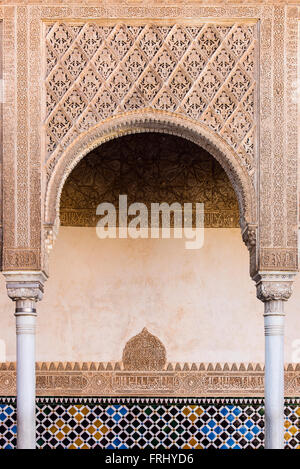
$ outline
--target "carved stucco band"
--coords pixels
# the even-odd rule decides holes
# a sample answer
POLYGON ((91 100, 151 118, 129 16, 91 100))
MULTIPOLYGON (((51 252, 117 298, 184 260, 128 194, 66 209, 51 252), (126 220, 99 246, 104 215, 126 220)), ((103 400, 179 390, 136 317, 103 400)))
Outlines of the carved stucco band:
MULTIPOLYGON (((207 396, 214 397, 264 397, 264 370, 262 364, 179 364, 168 363, 163 371, 124 371, 122 362, 108 363, 52 363, 36 363, 36 391, 38 396, 126 396, 203 397, 207 396)), ((16 378, 15 363, 2 363, 0 367, 0 396, 16 396, 16 378)), ((300 397, 300 366, 295 364, 285 365, 285 397, 300 397)))

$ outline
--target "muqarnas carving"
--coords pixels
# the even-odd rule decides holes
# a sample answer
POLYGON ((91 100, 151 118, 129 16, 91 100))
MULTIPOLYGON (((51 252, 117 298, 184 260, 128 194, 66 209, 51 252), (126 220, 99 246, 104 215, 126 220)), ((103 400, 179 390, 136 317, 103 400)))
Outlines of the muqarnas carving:
POLYGON ((61 224, 67 226, 95 226, 99 218, 96 214, 97 205, 102 202, 110 202, 117 208, 119 203, 118 198, 120 194, 128 194, 128 204, 136 202, 142 202, 146 204, 150 215, 151 202, 166 202, 170 204, 177 201, 181 204, 200 202, 204 203, 204 219, 205 227, 215 228, 219 227, 226 228, 239 227, 239 213, 236 195, 225 172, 218 162, 206 151, 194 143, 180 137, 157 133, 142 133, 138 134, 123 136, 105 143, 91 152, 79 162, 66 181, 62 192, 60 218, 61 224))

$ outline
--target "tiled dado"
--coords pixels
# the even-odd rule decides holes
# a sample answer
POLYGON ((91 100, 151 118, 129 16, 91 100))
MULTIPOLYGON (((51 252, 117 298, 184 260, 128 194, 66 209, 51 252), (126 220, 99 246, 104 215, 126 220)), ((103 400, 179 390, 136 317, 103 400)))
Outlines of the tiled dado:
MULTIPOLYGON (((71 449, 83 449, 98 448, 111 449, 144 448, 161 449, 165 448, 196 449, 214 448, 221 449, 256 449, 263 448, 264 438, 264 414, 263 399, 209 398, 198 399, 188 398, 81 398, 71 397, 59 398, 39 397, 37 401, 37 447, 41 449, 56 449, 60 448, 71 449)), ((1 397, 0 402, 0 448, 10 449, 16 447, 16 400, 12 397, 1 397)), ((300 399, 286 399, 285 404, 285 447, 291 449, 300 449, 300 399)))

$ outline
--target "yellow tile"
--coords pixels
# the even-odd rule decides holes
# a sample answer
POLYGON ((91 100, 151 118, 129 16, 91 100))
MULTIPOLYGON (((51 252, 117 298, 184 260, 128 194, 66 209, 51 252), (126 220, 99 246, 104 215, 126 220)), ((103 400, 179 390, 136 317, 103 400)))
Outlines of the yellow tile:
POLYGON ((299 406, 295 412, 299 417, 300 415, 300 408, 299 406))
POLYGON ((191 410, 195 410, 197 407, 197 405, 191 405, 189 406, 191 410))
POLYGON ((289 427, 289 432, 293 435, 298 432, 298 429, 294 426, 290 428, 289 427))
POLYGON ((289 428, 291 426, 291 422, 287 420, 285 420, 284 425, 285 428, 289 428))
POLYGON ((59 427, 59 428, 63 426, 64 425, 64 421, 60 419, 54 423, 59 427))
POLYGON ((288 433, 285 433, 284 438, 287 442, 291 437, 292 436, 288 433))
POLYGON ((62 440, 65 436, 61 431, 54 436, 60 440, 62 440))
POLYGON ((84 417, 80 414, 78 414, 74 416, 75 420, 77 420, 79 423, 83 418, 84 417))
POLYGON ((97 420, 93 422, 93 425, 98 428, 99 427, 103 424, 102 421, 98 420, 97 420))
POLYGON ((193 449, 188 445, 187 444, 183 446, 182 449, 193 449))
POLYGON ((65 434, 66 434, 70 432, 71 430, 71 428, 66 425, 61 429, 65 434))
POLYGON ((109 429, 104 425, 105 426, 102 426, 99 430, 102 434, 106 434, 107 433, 109 429))
POLYGON ((68 411, 72 416, 76 414, 78 411, 75 407, 71 407, 73 408, 69 409, 69 411, 68 411))
POLYGON ((197 421, 197 416, 195 414, 190 414, 188 417, 193 423, 196 419, 197 421))
POLYGON ((89 410, 87 407, 83 407, 83 409, 81 411, 82 414, 86 416, 90 411, 89 410))
POLYGON ((194 439, 196 438, 193 438, 189 440, 189 444, 192 446, 195 446, 197 444, 197 440, 194 439))
POLYGON ((53 434, 58 431, 58 428, 57 427, 53 425, 50 429, 50 430, 53 434))
POLYGON ((195 449, 203 449, 203 447, 199 444, 195 446, 195 449))
POLYGON ((78 437, 75 441, 75 444, 78 446, 82 445, 83 441, 79 438, 78 437))
POLYGON ((196 408, 195 413, 199 416, 203 413, 203 409, 201 407, 197 407, 197 410, 196 408))
POLYGON ((83 449, 91 449, 85 444, 80 448, 83 449))
POLYGON ((93 434, 96 430, 97 429, 93 426, 91 426, 86 430, 91 434, 93 434))
POLYGON ((77 449, 77 447, 73 444, 72 444, 67 448, 70 449, 77 449))
POLYGON ((190 409, 187 407, 183 409, 182 413, 183 413, 187 416, 191 413, 190 409))
POLYGON ((98 440, 100 440, 101 439, 103 435, 99 432, 97 432, 93 435, 93 439, 94 438, 98 440))

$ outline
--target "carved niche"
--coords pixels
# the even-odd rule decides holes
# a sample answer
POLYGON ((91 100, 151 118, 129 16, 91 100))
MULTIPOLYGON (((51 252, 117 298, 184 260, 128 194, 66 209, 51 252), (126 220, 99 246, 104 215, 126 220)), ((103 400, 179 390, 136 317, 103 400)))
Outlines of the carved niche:
POLYGON ((199 24, 184 22, 180 24, 169 24, 156 22, 127 24, 111 22, 51 22, 46 25, 46 122, 48 165, 50 169, 60 155, 79 134, 86 131, 97 123, 113 116, 141 109, 151 109, 171 112, 201 122, 224 139, 231 148, 235 150, 242 163, 252 177, 255 172, 255 106, 257 89, 255 64, 257 51, 256 22, 250 19, 240 23, 206 22, 199 24))
POLYGON ((99 218, 96 214, 96 206, 102 202, 111 202, 117 209, 119 194, 128 194, 128 204, 139 202, 145 203, 150 215, 150 207, 152 202, 166 202, 170 204, 174 202, 185 203, 204 202, 204 221, 206 227, 215 227, 230 228, 239 226, 239 215, 237 198, 225 172, 217 161, 207 152, 195 144, 180 137, 156 133, 143 133, 139 134, 123 136, 105 143, 91 152, 79 162, 66 181, 62 192, 60 210, 60 220, 62 225, 69 226, 95 226, 99 218))
POLYGON ((155 336, 148 332, 147 328, 144 328, 140 333, 129 340, 126 344, 123 351, 123 362, 124 370, 133 371, 161 371, 166 364, 166 349, 160 340, 155 336))

